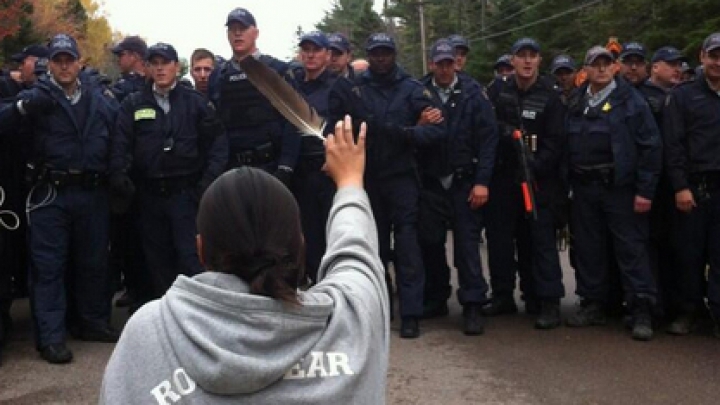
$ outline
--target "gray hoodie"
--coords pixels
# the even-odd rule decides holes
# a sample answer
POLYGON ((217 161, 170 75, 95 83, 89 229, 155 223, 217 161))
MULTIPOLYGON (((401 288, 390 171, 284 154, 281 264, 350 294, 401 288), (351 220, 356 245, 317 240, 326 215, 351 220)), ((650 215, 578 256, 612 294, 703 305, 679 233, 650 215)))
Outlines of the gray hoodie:
POLYGON ((377 234, 368 198, 362 189, 347 187, 337 191, 327 225, 327 249, 320 268, 321 281, 306 292, 299 292, 301 307, 293 308, 266 297, 250 294, 248 285, 235 275, 208 272, 189 278, 180 276, 162 299, 146 304, 129 320, 107 366, 103 381, 100 403, 115 404, 303 404, 384 404, 389 350, 389 324, 388 299, 383 267, 378 256, 377 234))

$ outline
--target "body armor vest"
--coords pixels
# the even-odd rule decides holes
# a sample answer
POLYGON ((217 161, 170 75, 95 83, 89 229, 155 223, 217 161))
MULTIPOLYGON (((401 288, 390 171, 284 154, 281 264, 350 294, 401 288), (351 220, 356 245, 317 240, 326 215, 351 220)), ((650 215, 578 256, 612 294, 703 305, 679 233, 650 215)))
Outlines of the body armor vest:
POLYGON ((249 80, 244 72, 238 71, 231 72, 233 73, 222 72, 220 88, 220 117, 224 125, 228 129, 234 129, 260 126, 270 122, 276 121, 281 119, 280 115, 265 96, 261 94, 249 80))

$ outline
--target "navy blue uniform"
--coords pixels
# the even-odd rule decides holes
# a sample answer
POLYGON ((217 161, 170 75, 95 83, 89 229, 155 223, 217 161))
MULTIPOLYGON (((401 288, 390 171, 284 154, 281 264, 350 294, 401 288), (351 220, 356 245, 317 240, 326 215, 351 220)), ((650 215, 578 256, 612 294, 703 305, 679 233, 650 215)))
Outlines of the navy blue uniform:
MULTIPOLYGON (((321 170, 325 162, 325 150, 322 140, 313 136, 303 136, 301 140, 300 155, 294 175, 294 185, 293 190, 300 209, 306 248, 306 274, 315 282, 318 268, 326 247, 326 224, 335 191, 335 186, 331 178, 321 170)), ((297 72, 295 76, 300 92, 321 117, 328 117, 328 102, 330 89, 335 82, 336 77, 326 69, 315 80, 305 81, 305 71, 297 72)), ((334 127, 333 123, 328 122, 327 126, 334 127)))
POLYGON ((117 141, 113 150, 112 172, 134 172, 137 180, 144 250, 153 281, 155 296, 161 296, 170 286, 178 274, 192 276, 202 270, 197 256, 195 242, 196 229, 195 222, 199 199, 205 188, 224 171, 227 161, 227 139, 211 105, 202 94, 178 83, 168 94, 170 109, 167 113, 159 105, 152 85, 148 84, 143 90, 128 97, 122 104, 116 125, 117 141))
MULTIPOLYGON (((110 267, 118 278, 122 271, 125 286, 133 308, 151 298, 148 282, 142 278, 147 272, 146 263, 142 249, 139 215, 140 213, 135 199, 130 206, 127 212, 111 215, 111 235, 110 267)), ((120 103, 128 96, 143 89, 147 81, 146 77, 134 72, 122 74, 118 81, 110 89, 120 103)), ((134 178, 133 173, 129 175, 134 178)))
MULTIPOLYGON (((483 275, 478 246, 481 237, 482 223, 481 209, 473 210, 468 201, 472 188, 477 185, 489 187, 498 139, 494 110, 481 85, 466 75, 458 75, 458 80, 453 87, 448 99, 443 105, 443 115, 447 125, 447 138, 445 142, 420 151, 420 163, 423 173, 423 193, 434 193, 448 202, 453 234, 453 251, 460 284, 458 298, 461 304, 484 304, 487 299, 488 287, 483 275), (442 185, 443 181, 451 181, 450 185, 442 185)), ((446 226, 429 226, 425 229, 421 227, 420 237, 426 274, 425 302, 429 304, 445 303, 451 294, 449 269, 445 252, 446 226), (431 232, 438 235, 425 242, 431 232)), ((442 102, 432 83, 432 75, 423 79, 424 85, 442 102)), ((421 224, 428 220, 427 215, 436 216, 434 211, 421 209, 421 224)), ((429 219, 433 223, 437 222, 433 219, 429 219)))
POLYGON ((18 94, 20 100, 42 93, 55 100, 55 106, 48 113, 24 118, 13 103, 0 110, 0 127, 5 128, 26 124, 32 132, 32 161, 39 170, 30 198, 29 231, 31 301, 39 347, 64 342, 65 329, 66 293, 63 280, 67 273, 74 277, 75 303, 81 327, 89 330, 106 328, 109 322, 111 293, 107 268, 108 222, 109 215, 108 198, 104 183, 107 171, 112 129, 118 106, 113 94, 92 85, 81 85, 81 96, 72 104, 60 88, 42 78, 34 87, 18 94), (74 271, 68 272, 69 263, 74 271))
MULTIPOLYGON (((229 146, 228 166, 232 168, 245 165, 262 168, 273 173, 281 166, 286 169, 294 169, 297 162, 300 140, 296 129, 285 120, 264 95, 255 88, 235 61, 231 60, 213 70, 209 80, 208 97, 215 104, 219 116, 227 131, 229 146)), ((288 64, 266 55, 261 55, 259 59, 282 76, 296 88, 291 69, 288 64)))
POLYGON ((495 79, 488 89, 489 96, 494 105, 499 126, 499 140, 495 167, 490 185, 491 195, 485 211, 488 254, 493 299, 511 300, 516 281, 516 272, 520 277, 520 286, 527 309, 534 310, 538 300, 557 303, 564 294, 564 290, 556 240, 557 203, 566 196, 560 174, 560 168, 565 142, 563 123, 565 110, 551 79, 547 77, 540 77, 526 90, 519 89, 515 77, 511 76, 506 79, 495 79), (537 220, 530 220, 525 213, 520 184, 520 167, 517 150, 511 135, 514 130, 522 130, 526 137, 536 137, 533 159, 530 163, 536 182, 537 220))
POLYGON ((145 86, 147 80, 145 76, 133 72, 122 74, 118 81, 110 88, 119 102, 122 102, 126 97, 135 92, 142 90, 145 86))
POLYGON ((367 161, 365 183, 373 208, 378 230, 381 260, 387 264, 390 260, 390 235, 394 235, 394 260, 400 303, 400 316, 405 317, 421 317, 423 312, 423 295, 425 274, 417 234, 419 183, 415 157, 415 147, 440 143, 445 136, 445 124, 431 125, 417 125, 421 112, 428 107, 440 108, 429 91, 397 66, 394 71, 383 77, 377 77, 369 70, 356 77, 354 83, 342 77, 338 79, 330 94, 329 107, 329 123, 337 122, 346 114, 350 114, 357 125, 362 121, 368 122, 367 143, 367 161))
MULTIPOLYGON (((679 281, 676 276, 678 265, 672 241, 674 236, 673 221, 667 219, 675 217, 675 197, 666 171, 664 167, 659 178, 650 216, 650 240, 649 251, 651 267, 658 283, 660 298, 665 314, 671 316, 677 311, 678 297, 677 285, 679 281)), ((647 80, 637 88, 644 97, 648 104, 662 136, 663 112, 669 90, 655 84, 647 80)))
MULTIPOLYGON (((20 227, 13 231, 7 229, 0 223, 0 350, 5 340, 7 331, 10 327, 10 308, 17 288, 25 285, 27 269, 26 224, 20 214, 20 227)), ((8 210, 15 213, 20 213, 24 211, 25 196, 27 191, 23 181, 26 149, 23 136, 12 129, 7 129, 12 133, 0 135, 0 186, 4 192, 4 200, 0 206, 0 211, 8 210)), ((4 102, 11 102, 22 89, 22 85, 4 74, 0 79, 0 96, 4 102)), ((11 227, 15 225, 10 216, 0 215, 0 221, 7 221, 7 226, 11 227)))
POLYGON ((688 213, 677 211, 676 246, 679 264, 679 288, 682 310, 687 313, 695 312, 703 308, 705 270, 708 263, 707 296, 711 310, 716 320, 720 319, 720 159, 720 152, 717 141, 720 136, 720 96, 708 86, 705 76, 700 74, 695 81, 682 83, 672 90, 664 110, 664 134, 667 171, 673 191, 691 190, 696 206, 688 213))
POLYGON ((655 303, 657 292, 650 268, 647 249, 648 237, 648 214, 634 212, 635 196, 653 199, 661 166, 661 138, 651 112, 641 94, 622 79, 617 78, 617 86, 604 101, 593 107, 586 103, 587 84, 577 90, 570 101, 566 127, 568 139, 568 173, 573 192, 572 217, 572 232, 575 241, 577 293, 587 301, 602 304, 607 304, 608 288, 607 275, 608 269, 607 244, 612 242, 617 262, 626 284, 626 301, 632 305, 639 298, 655 303))

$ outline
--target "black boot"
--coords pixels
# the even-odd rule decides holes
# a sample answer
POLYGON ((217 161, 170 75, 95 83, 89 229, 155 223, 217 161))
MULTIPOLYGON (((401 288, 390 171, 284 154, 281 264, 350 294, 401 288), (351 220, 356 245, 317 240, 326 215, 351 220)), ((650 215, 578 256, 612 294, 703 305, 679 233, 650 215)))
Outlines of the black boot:
POLYGON ((69 363, 73 358, 72 352, 68 349, 64 343, 58 343, 56 344, 50 344, 43 347, 40 352, 41 357, 49 363, 54 364, 62 364, 69 363))
POLYGON ((553 329, 559 327, 561 322, 560 313, 560 307, 559 303, 555 302, 547 301, 541 301, 541 310, 539 315, 536 320, 535 325, 536 329, 546 330, 553 329))
POLYGON ((463 316, 464 320, 463 331, 465 335, 472 336, 482 335, 484 332, 484 328, 485 320, 482 314, 482 307, 478 304, 467 304, 463 309, 463 316))
POLYGON ((87 341, 109 343, 116 343, 119 339, 120 333, 111 326, 107 325, 102 327, 82 328, 78 337, 80 340, 87 341))
POLYGON ((667 334, 678 335, 687 335, 693 332, 697 325, 697 320, 698 316, 697 311, 686 311, 679 314, 668 326, 666 330, 667 334))
POLYGON ((493 297, 488 305, 484 306, 482 310, 483 315, 488 316, 496 316, 504 314, 514 314, 518 312, 518 309, 513 297, 511 296, 500 296, 496 297, 493 297))
POLYGON ((418 338, 420 334, 418 318, 416 317, 403 317, 401 322, 400 335, 401 338, 410 339, 418 338))
POLYGON ((651 340, 653 336, 652 321, 651 308, 652 306, 649 298, 641 297, 643 298, 636 298, 633 304, 633 320, 632 339, 640 341, 647 341, 651 340))
POLYGON ((595 325, 604 325, 607 323, 607 319, 602 303, 595 301, 583 301, 579 310, 565 321, 567 325, 573 327, 581 327, 595 325))

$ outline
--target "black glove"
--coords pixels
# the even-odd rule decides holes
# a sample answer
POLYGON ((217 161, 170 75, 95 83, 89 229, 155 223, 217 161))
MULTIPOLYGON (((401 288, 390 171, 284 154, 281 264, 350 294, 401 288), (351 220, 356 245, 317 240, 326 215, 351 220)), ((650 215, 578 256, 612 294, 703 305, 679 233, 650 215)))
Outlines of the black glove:
POLYGON ((289 189, 291 189, 293 177, 293 171, 290 167, 284 166, 279 166, 277 170, 275 171, 274 176, 279 180, 289 189))
POLYGON ((117 173, 110 176, 109 182, 110 204, 111 212, 115 214, 123 214, 128 210, 132 202, 135 192, 135 186, 130 178, 124 173, 117 173))
POLYGON ((54 108, 56 102, 53 98, 46 94, 41 92, 33 92, 26 98, 20 101, 23 110, 29 115, 40 115, 48 112, 54 108))

